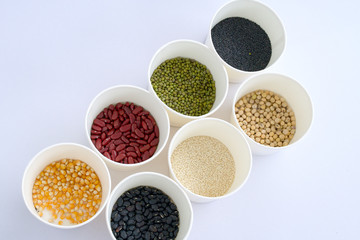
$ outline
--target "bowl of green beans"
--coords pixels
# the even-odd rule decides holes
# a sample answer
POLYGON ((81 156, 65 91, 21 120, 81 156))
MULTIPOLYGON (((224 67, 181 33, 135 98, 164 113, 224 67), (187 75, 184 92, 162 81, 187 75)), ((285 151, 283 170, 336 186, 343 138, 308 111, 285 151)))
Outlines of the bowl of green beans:
POLYGON ((180 127, 193 120, 209 116, 215 112, 223 103, 226 97, 228 90, 228 76, 224 66, 212 51, 208 47, 201 43, 190 40, 178 40, 167 43, 156 52, 151 60, 148 70, 149 92, 155 95, 167 112, 172 126, 180 127))

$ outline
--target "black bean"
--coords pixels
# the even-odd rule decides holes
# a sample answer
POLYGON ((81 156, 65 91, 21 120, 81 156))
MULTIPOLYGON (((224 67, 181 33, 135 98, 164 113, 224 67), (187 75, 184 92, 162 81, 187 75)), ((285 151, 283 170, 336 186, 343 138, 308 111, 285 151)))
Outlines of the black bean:
POLYGON ((178 231, 179 220, 178 216, 179 216, 176 205, 172 202, 170 198, 160 190, 149 186, 141 186, 130 190, 121 195, 114 205, 110 222, 113 234, 118 239, 170 239, 175 238, 178 231))

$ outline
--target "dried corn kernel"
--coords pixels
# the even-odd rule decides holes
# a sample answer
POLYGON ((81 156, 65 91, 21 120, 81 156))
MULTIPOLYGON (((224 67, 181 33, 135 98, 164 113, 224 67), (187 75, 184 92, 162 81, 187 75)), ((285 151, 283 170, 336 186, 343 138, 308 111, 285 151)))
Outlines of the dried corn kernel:
POLYGON ((52 223, 62 225, 67 223, 76 224, 82 223, 92 217, 100 207, 101 199, 102 195, 101 191, 101 185, 98 177, 93 169, 88 165, 80 160, 62 159, 62 160, 54 162, 45 167, 43 171, 37 176, 33 187, 32 196, 34 205, 40 217, 45 217, 44 211, 48 211, 50 217, 46 220, 52 223), (94 191, 94 189, 100 189, 99 191, 94 191), (66 223, 63 220, 66 220, 66 223))

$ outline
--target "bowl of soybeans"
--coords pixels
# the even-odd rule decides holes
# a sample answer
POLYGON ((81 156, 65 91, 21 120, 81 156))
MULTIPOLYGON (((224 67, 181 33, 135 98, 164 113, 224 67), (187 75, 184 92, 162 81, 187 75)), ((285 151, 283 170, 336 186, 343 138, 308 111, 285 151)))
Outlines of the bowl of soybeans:
POLYGON ((231 118, 231 123, 244 133, 252 151, 256 155, 265 155, 277 152, 277 151, 291 147, 301 140, 306 134, 311 126, 313 118, 313 108, 311 99, 304 87, 295 80, 290 77, 281 74, 269 73, 254 76, 244 81, 237 90, 233 100, 231 118))
POLYGON ((62 229, 70 229, 82 226, 90 222, 98 216, 104 208, 110 195, 111 187, 111 183, 110 174, 105 164, 97 154, 90 149, 79 144, 71 143, 60 143, 48 147, 39 152, 29 163, 25 171, 22 182, 22 190, 23 198, 27 207, 31 214, 45 224, 62 229))
POLYGON ((168 160, 170 176, 183 188, 191 201, 195 202, 204 203, 228 197, 238 191, 246 182, 250 174, 252 166, 252 156, 250 148, 245 138, 244 134, 231 124, 223 120, 215 118, 203 118, 187 123, 175 133, 169 145, 168 156, 168 160))

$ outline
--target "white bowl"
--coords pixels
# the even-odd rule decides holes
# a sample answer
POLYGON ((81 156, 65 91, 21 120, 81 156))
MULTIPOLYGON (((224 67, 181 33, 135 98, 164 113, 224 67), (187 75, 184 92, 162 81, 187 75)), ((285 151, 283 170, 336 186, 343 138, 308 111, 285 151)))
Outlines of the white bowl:
POLYGON ((214 118, 205 118, 203 119, 199 119, 186 124, 177 131, 173 137, 169 145, 168 158, 170 176, 185 190, 191 201, 195 202, 204 203, 219 199, 222 199, 232 195, 240 189, 246 182, 250 174, 252 163, 252 157, 250 148, 245 138, 244 134, 239 131, 239 130, 229 123, 223 120, 214 118), (218 197, 209 197, 196 194, 192 192, 182 185, 182 183, 178 179, 172 168, 171 160, 171 156, 173 152, 180 143, 189 138, 195 136, 208 136, 216 138, 224 144, 230 152, 235 162, 235 178, 232 185, 226 194, 218 197))
POLYGON ((286 41, 285 30, 281 21, 275 12, 263 3, 251 0, 235 0, 227 3, 220 7, 213 17, 210 26, 209 32, 205 43, 210 49, 214 51, 217 56, 221 60, 227 71, 230 82, 241 82, 252 75, 261 73, 273 65, 281 56, 284 50, 286 41), (227 63, 219 56, 214 47, 211 35, 211 30, 218 22, 230 17, 242 17, 257 23, 267 34, 270 39, 272 48, 272 52, 270 60, 266 68, 258 71, 245 71, 234 68, 227 63))
POLYGON ((179 231, 176 239, 186 239, 189 235, 192 226, 193 218, 193 213, 191 204, 188 198, 183 190, 171 179, 164 175, 158 173, 150 172, 140 172, 129 176, 122 180, 113 190, 106 208, 106 224, 112 239, 116 240, 112 232, 110 221, 111 217, 112 209, 115 203, 120 196, 125 192, 133 188, 140 186, 149 186, 157 188, 162 191, 171 198, 177 207, 179 214, 179 231))
POLYGON ((148 85, 149 90, 161 103, 168 113, 171 126, 175 126, 179 127, 190 121, 208 116, 214 113, 223 103, 226 97, 228 90, 228 77, 225 69, 220 60, 208 47, 201 43, 190 40, 177 40, 168 43, 161 47, 155 54, 151 60, 148 70, 148 85), (215 102, 209 112, 200 116, 188 116, 175 111, 160 100, 153 88, 151 82, 151 77, 154 71, 160 64, 169 59, 175 58, 180 57, 194 59, 207 67, 211 73, 215 82, 216 92, 215 102))
POLYGON ((244 133, 253 153, 257 155, 264 155, 271 154, 276 152, 293 146, 301 140, 307 133, 311 126, 313 118, 313 108, 311 99, 304 87, 300 83, 289 77, 284 75, 272 73, 266 73, 251 77, 242 83, 239 87, 234 97, 232 106, 231 123, 244 133), (294 136, 288 145, 281 147, 273 147, 261 144, 249 137, 243 130, 238 123, 235 113, 235 103, 246 94, 257 90, 268 90, 282 96, 287 102, 294 112, 296 120, 296 131, 294 136))
POLYGON ((93 99, 88 108, 85 120, 85 125, 86 135, 92 149, 99 154, 108 166, 109 168, 119 170, 132 170, 148 163, 155 159, 165 146, 169 137, 170 127, 168 115, 161 105, 161 103, 154 96, 144 89, 135 86, 125 85, 119 85, 108 88, 102 91, 93 99), (159 129, 159 141, 158 146, 154 154, 148 159, 140 163, 130 164, 119 163, 105 157, 94 145, 91 140, 91 130, 93 121, 100 112, 111 104, 115 104, 119 102, 131 102, 142 107, 149 112, 154 117, 159 129))
POLYGON ((63 229, 70 229, 82 226, 90 222, 98 216, 104 208, 110 195, 111 187, 111 181, 109 171, 105 164, 97 154, 87 147, 73 143, 60 143, 47 147, 34 156, 27 166, 24 173, 22 181, 22 193, 25 204, 34 217, 48 225, 63 229), (52 162, 60 160, 65 158, 68 159, 77 159, 84 162, 93 168, 100 180, 102 187, 102 200, 99 209, 93 217, 82 223, 74 225, 61 225, 50 223, 39 216, 34 206, 32 198, 32 190, 36 178, 44 168, 52 162))

